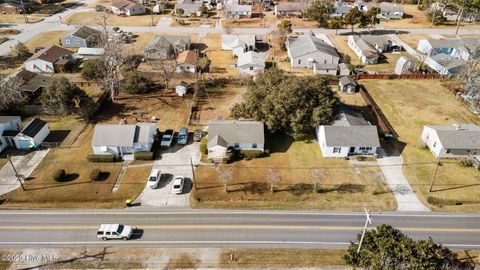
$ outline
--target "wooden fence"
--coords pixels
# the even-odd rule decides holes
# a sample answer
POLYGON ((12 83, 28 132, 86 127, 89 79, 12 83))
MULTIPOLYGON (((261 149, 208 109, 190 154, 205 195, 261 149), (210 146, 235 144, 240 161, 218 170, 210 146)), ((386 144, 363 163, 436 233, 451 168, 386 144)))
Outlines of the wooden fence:
POLYGON ((438 79, 445 78, 445 76, 440 74, 405 74, 401 75, 393 74, 358 74, 355 76, 356 80, 365 79, 381 79, 385 80, 402 79, 438 79))
POLYGON ((359 92, 366 103, 367 105, 373 113, 376 119, 379 130, 382 134, 386 134, 389 133, 395 136, 396 137, 398 137, 398 135, 395 131, 393 127, 389 122, 388 120, 379 107, 375 102, 371 96, 363 85, 359 85, 359 92))

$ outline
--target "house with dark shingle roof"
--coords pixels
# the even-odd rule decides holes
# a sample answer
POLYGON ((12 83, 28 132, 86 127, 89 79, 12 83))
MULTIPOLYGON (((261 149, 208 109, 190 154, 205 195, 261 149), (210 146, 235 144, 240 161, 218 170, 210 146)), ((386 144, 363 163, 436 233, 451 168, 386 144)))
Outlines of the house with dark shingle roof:
POLYGON ((275 5, 274 10, 274 14, 278 17, 302 17, 305 9, 305 4, 300 2, 279 2, 275 5))
POLYGON ((198 53, 192 50, 187 50, 182 52, 178 55, 177 60, 176 72, 196 73, 197 69, 198 53))
POLYGON ((421 139, 427 148, 428 147, 433 155, 437 158, 442 157, 450 157, 454 158, 459 157, 465 157, 469 155, 480 155, 480 126, 472 124, 452 124, 454 125, 436 126, 433 125, 424 127, 421 137, 421 139))
POLYGON ((139 123, 130 125, 124 124, 119 125, 107 124, 99 124, 95 126, 95 128, 92 140, 92 147, 94 154, 100 154, 121 156, 125 159, 132 159, 135 152, 150 151, 154 141, 155 136, 157 132, 155 123, 139 123))
POLYGON ((58 71, 58 67, 63 67, 71 63, 75 62, 74 56, 74 52, 54 45, 43 49, 34 54, 28 59, 24 63, 24 69, 28 71, 39 73, 54 73, 58 71))
POLYGON ((189 36, 178 36, 162 35, 154 38, 150 43, 144 50, 144 55, 146 59, 162 60, 175 59, 176 56, 190 48, 191 40, 189 36))
POLYGON ((13 138, 16 148, 21 149, 35 149, 39 148, 41 144, 50 133, 49 127, 47 122, 42 120, 38 118, 35 118, 30 122, 13 138))
POLYGON ((227 150, 231 149, 240 150, 259 150, 264 151, 265 140, 264 135, 264 124, 261 122, 249 120, 214 120, 209 122, 208 127, 208 137, 207 135, 208 143, 207 147, 208 149, 208 157, 210 160, 219 161, 226 157, 227 150))
POLYGON ((93 47, 99 46, 101 34, 101 32, 95 29, 86 26, 82 26, 65 36, 60 39, 63 48, 69 48, 93 47))
POLYGON ((377 150, 380 146, 377 127, 371 125, 364 119, 362 115, 352 109, 343 106, 340 113, 336 115, 334 121, 329 125, 320 125, 317 129, 317 137, 323 157, 338 157, 343 158, 355 155, 376 155, 377 150))
POLYGON ((340 58, 335 48, 334 48, 322 40, 312 35, 307 34, 296 38, 288 38, 286 46, 291 66, 295 68, 302 67, 312 69, 315 74, 325 74, 336 75, 340 58))

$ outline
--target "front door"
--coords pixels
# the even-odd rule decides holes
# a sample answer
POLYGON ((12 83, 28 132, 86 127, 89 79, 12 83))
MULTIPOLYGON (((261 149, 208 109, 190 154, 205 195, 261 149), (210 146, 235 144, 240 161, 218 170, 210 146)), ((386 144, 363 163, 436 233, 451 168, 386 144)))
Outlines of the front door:
POLYGON ((351 154, 355 153, 355 147, 350 147, 349 153, 351 154))

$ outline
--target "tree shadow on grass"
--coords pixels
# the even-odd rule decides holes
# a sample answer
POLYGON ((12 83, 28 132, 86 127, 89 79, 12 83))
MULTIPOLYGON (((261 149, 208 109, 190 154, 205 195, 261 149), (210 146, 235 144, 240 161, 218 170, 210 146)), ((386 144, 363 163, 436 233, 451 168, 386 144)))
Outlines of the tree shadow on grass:
POLYGON ((342 194, 360 193, 365 191, 365 187, 362 185, 346 183, 341 183, 343 184, 336 185, 332 188, 323 188, 319 190, 319 193, 323 193, 336 192, 342 194))
POLYGON ((267 183, 255 182, 246 182, 248 183, 244 183, 242 187, 237 189, 231 190, 228 191, 231 192, 242 192, 254 194, 262 195, 268 191, 269 189, 269 187, 267 183))
MULTIPOLYGON (((83 184, 92 183, 92 181, 84 181, 82 182, 70 183, 54 185, 49 185, 34 187, 26 187, 26 190, 30 191, 46 189, 57 188, 61 188, 66 186, 70 186, 83 184)), ((36 184, 32 184, 30 185, 34 185, 36 184)))

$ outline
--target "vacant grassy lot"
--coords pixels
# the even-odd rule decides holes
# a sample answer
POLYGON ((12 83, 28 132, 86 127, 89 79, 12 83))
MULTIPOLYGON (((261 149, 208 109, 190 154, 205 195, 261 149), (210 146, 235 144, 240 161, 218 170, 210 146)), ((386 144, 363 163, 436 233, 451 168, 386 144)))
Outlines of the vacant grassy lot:
POLYGON ((224 192, 224 187, 217 177, 216 169, 211 166, 200 166, 196 172, 197 189, 193 189, 191 201, 194 207, 231 208, 282 209, 297 209, 360 210, 365 206, 379 211, 395 209, 395 201, 392 195, 386 192, 379 195, 373 195, 374 190, 384 189, 384 183, 383 176, 379 168, 362 166, 352 167, 347 160, 339 159, 326 159, 322 157, 318 144, 312 141, 293 141, 285 136, 276 136, 269 140, 272 144, 270 157, 238 161, 228 165, 221 165, 232 170, 233 178, 228 187, 229 192, 224 192), (267 175, 269 168, 277 168, 281 179, 277 185, 275 194, 270 192, 270 184, 267 180, 267 175), (320 168, 321 172, 320 188, 321 192, 313 193, 313 181, 311 176, 312 168, 320 168))
POLYGON ((428 35, 426 34, 403 34, 397 36, 408 45, 414 49, 415 49, 419 46, 418 45, 419 40, 424 39, 428 39, 432 38, 428 35))
POLYGON ((53 45, 61 46, 60 42, 60 38, 64 36, 70 32, 68 31, 51 31, 49 32, 44 32, 34 37, 28 41, 27 41, 25 45, 32 51, 36 48, 39 47, 47 47, 53 45))
POLYGON ((362 64, 359 58, 358 57, 351 49, 348 45, 348 36, 337 35, 331 34, 332 35, 328 35, 328 37, 331 41, 338 52, 343 54, 344 55, 349 55, 351 59, 351 64, 354 65, 360 65, 362 64))
POLYGON ((404 171, 410 183, 422 201, 426 203, 428 195, 440 198, 445 194, 445 199, 457 199, 465 202, 476 201, 476 203, 457 206, 447 206, 440 208, 430 205, 433 209, 443 211, 461 211, 474 212, 480 210, 480 172, 473 169, 461 167, 455 160, 444 160, 439 168, 433 193, 429 193, 428 189, 435 169, 435 159, 428 150, 420 146, 419 140, 424 125, 449 125, 455 123, 480 123, 479 119, 470 112, 467 108, 457 101, 453 95, 446 90, 438 80, 361 80, 382 110, 399 135, 399 140, 407 145, 402 154, 406 164, 404 171))
POLYGON ((298 249, 286 248, 284 249, 228 249, 223 251, 220 256, 219 263, 219 267, 224 268, 268 268, 273 267, 284 268, 289 267, 293 268, 308 267, 346 267, 342 257, 345 253, 345 250, 337 249, 298 249), (234 254, 235 261, 230 261, 230 254, 234 254))
POLYGON ((94 125, 89 125, 70 148, 64 148, 52 149, 31 175, 30 179, 26 181, 26 191, 18 189, 2 196, 5 201, 2 205, 3 208, 111 208, 124 206, 125 199, 130 198, 134 199, 143 190, 150 168, 128 168, 118 191, 111 193, 121 167, 121 163, 91 163, 86 160, 86 156, 91 153, 91 142, 94 125), (67 179, 63 182, 55 182, 52 178, 52 173, 59 169, 66 169, 67 179), (89 178, 90 171, 97 168, 103 172, 101 181, 92 182, 89 178))
POLYGON ((227 19, 223 22, 223 26, 227 28, 260 28, 265 27, 267 21, 261 18, 245 18, 243 19, 227 19))
POLYGON ((205 18, 173 18, 172 21, 171 26, 174 27, 186 27, 184 26, 193 27, 197 27, 205 23, 207 23, 211 25, 211 27, 215 27, 215 25, 216 21, 211 19, 205 18), (183 20, 183 24, 179 22, 181 22, 181 20, 183 20))
MULTIPOLYGON (((150 14, 130 16, 128 17, 123 17, 112 14, 108 14, 107 25, 126 26, 149 26, 156 25, 162 15, 150 15, 150 14)), ((65 24, 82 25, 98 25, 101 21, 101 19, 104 13, 81 12, 77 12, 66 18, 61 21, 65 24)))

